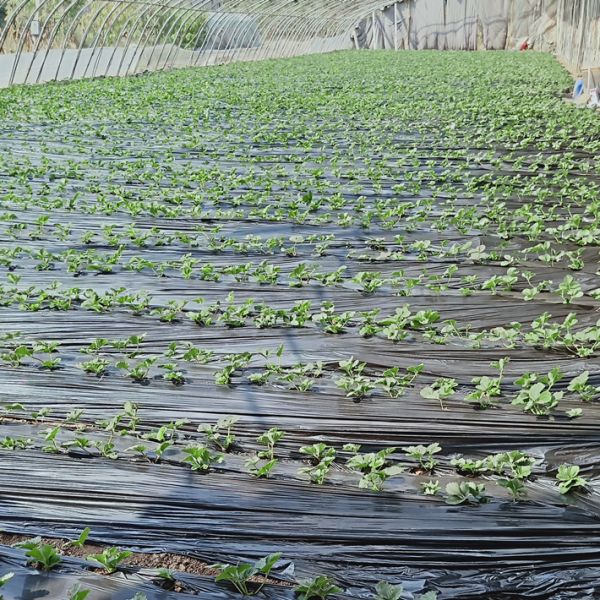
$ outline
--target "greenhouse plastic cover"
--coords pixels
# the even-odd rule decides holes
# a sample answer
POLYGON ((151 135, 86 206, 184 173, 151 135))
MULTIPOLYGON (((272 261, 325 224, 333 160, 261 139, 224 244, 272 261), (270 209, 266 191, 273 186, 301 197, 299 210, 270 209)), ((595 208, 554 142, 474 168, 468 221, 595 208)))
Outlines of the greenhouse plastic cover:
POLYGON ((39 83, 48 81, 107 76, 123 76, 148 71, 295 56, 351 48, 351 32, 361 18, 381 5, 379 0, 232 0, 168 0, 164 2, 133 0, 85 0, 81 2, 46 0, 0 0, 0 87, 21 83, 39 83))

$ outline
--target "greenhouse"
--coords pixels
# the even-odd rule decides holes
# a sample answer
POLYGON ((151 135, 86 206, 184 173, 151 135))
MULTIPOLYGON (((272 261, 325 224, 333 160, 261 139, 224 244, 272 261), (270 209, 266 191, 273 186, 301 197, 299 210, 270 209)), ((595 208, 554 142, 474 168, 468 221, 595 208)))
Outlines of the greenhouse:
POLYGON ((595 600, 600 591, 600 0, 255 0, 0 0, 0 600, 234 600, 253 597, 271 600, 595 600))

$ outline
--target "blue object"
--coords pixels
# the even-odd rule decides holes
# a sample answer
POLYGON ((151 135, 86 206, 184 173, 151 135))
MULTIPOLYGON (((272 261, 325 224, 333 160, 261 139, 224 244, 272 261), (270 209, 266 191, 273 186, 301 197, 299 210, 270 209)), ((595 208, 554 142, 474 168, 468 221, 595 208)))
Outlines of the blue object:
POLYGON ((580 78, 576 80, 575 86, 573 92, 573 98, 576 98, 582 95, 585 89, 583 79, 580 78))

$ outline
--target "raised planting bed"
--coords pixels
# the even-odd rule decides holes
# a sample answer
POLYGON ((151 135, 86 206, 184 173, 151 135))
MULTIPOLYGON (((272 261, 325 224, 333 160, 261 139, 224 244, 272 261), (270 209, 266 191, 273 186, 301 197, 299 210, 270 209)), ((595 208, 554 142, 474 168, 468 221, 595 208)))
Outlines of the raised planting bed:
POLYGON ((172 600, 190 597, 233 600, 247 594, 270 599, 591 599, 600 596, 600 408, 600 279, 598 275, 600 230, 600 119, 560 100, 571 79, 552 57, 536 53, 374 52, 357 52, 112 79, 7 89, 0 92, 0 578, 4 599, 172 600))

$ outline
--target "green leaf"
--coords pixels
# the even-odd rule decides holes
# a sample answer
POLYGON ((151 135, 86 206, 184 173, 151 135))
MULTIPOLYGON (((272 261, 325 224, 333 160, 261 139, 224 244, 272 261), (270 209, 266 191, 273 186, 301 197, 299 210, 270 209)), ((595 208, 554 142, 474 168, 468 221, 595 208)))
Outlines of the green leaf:
POLYGON ((376 586, 375 590, 377 595, 375 600, 400 600, 403 592, 403 587, 400 585, 393 585, 384 581, 380 581, 376 586))
POLYGON ((277 552, 269 555, 261 559, 254 564, 256 570, 267 576, 270 572, 274 566, 281 558, 281 553, 277 552))

